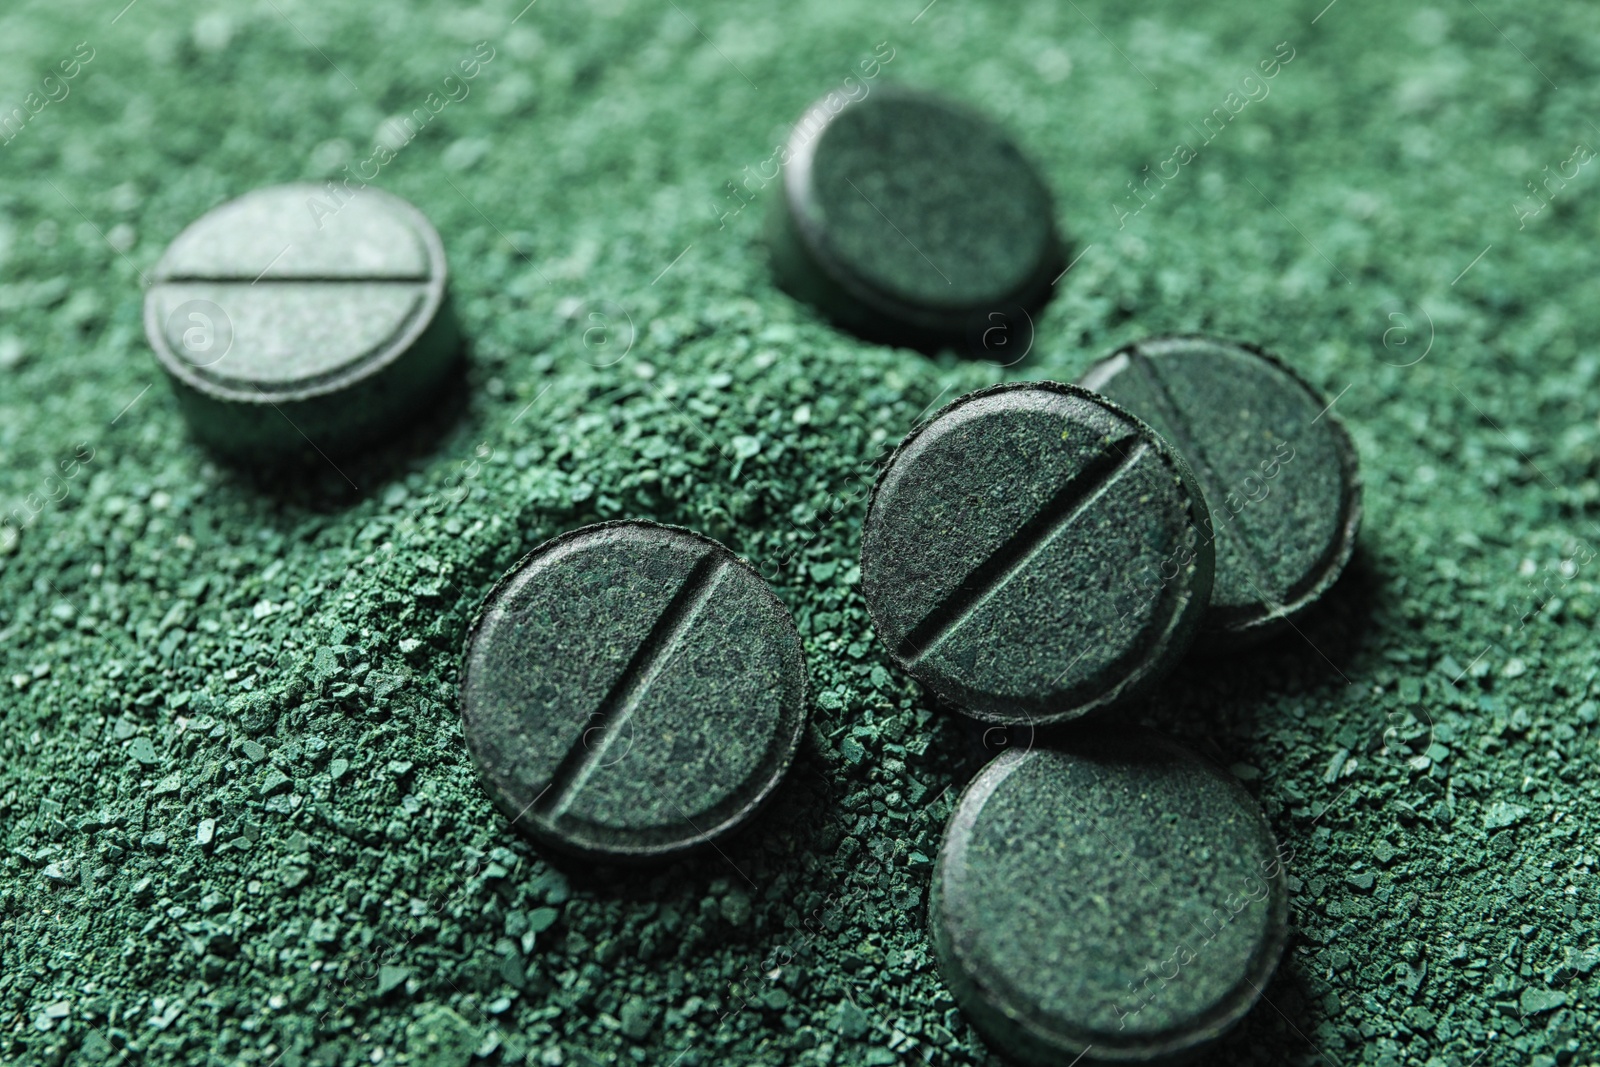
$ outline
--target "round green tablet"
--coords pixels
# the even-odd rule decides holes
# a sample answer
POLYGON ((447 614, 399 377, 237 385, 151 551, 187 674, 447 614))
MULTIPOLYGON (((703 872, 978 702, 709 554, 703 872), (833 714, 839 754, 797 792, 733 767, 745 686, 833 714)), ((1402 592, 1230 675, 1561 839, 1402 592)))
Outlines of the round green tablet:
POLYGON ((442 243, 430 223, 404 200, 371 188, 335 201, 321 185, 289 185, 256 190, 209 212, 178 235, 155 269, 145 303, 146 334, 198 438, 236 458, 268 460, 316 450, 331 452, 358 446, 397 429, 432 403, 460 353, 458 332, 447 302, 447 275, 442 243))
POLYGON ((899 666, 968 714, 991 722, 1050 724, 1122 704, 1147 691, 1186 650, 1200 622, 1211 589, 1213 558, 1206 506, 1185 465, 1150 428, 1109 401, 1076 386, 1028 381, 993 387, 959 398, 906 437, 881 471, 869 503, 861 555, 862 590, 877 631, 899 666))
POLYGON ((994 1047, 1024 1063, 1055 1067, 1083 1063, 1151 1063, 1177 1059, 1223 1034, 1251 1008, 1277 965, 1286 939, 1287 890, 1279 850, 1258 805, 1226 774, 1157 734, 1136 732, 1078 735, 1068 747, 1006 752, 990 763, 968 786, 946 828, 930 893, 930 930, 941 973, 967 1018, 994 1047))
POLYGON ((1255 347, 1198 337, 1175 337, 1142 341, 1123 348, 1091 369, 1080 383, 1116 401, 1150 423, 1189 460, 1207 498, 1215 530, 1216 576, 1202 637, 1213 644, 1238 645, 1279 631, 1332 587, 1353 553, 1362 512, 1356 449, 1326 399, 1281 361, 1255 347))
POLYGON ((886 86, 835 111, 836 95, 812 106, 797 124, 786 146, 786 172, 768 224, 772 262, 780 286, 816 305, 839 324, 872 339, 922 346, 974 340, 980 354, 1005 358, 1021 346, 1007 324, 1021 321, 1046 298, 1063 260, 1050 195, 1040 175, 1005 134, 973 110, 923 92, 886 86))
POLYGON ((686 851, 724 834, 748 818, 770 794, 789 766, 805 722, 808 682, 799 638, 789 614, 750 565, 716 542, 685 530, 639 521, 593 525, 555 538, 535 549, 504 576, 490 594, 469 635, 461 689, 461 708, 466 738, 490 794, 516 825, 546 844, 595 859, 642 860, 686 851))

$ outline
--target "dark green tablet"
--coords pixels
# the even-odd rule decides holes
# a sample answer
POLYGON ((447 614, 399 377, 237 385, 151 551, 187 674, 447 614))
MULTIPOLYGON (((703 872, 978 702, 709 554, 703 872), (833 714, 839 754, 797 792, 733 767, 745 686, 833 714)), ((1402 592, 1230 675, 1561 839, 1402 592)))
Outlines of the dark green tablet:
POLYGON ((999 386, 961 397, 905 438, 880 474, 869 504, 861 556, 862 590, 878 634, 900 667, 970 715, 992 722, 1049 724, 1120 705, 1147 691, 1186 650, 1206 609, 1212 581, 1213 554, 1205 504, 1184 463, 1149 427, 1103 398, 1075 386, 1032 381, 999 386))
POLYGON ((1232 778, 1174 743, 1146 731, 1077 734, 1068 747, 1011 751, 993 760, 968 786, 946 828, 930 895, 930 929, 940 970, 966 1017, 995 1048, 1023 1063, 1052 1067, 1083 1063, 1171 1062, 1206 1045, 1239 1021, 1257 1000, 1278 963, 1286 938, 1287 893, 1280 853, 1259 807, 1232 778))
POLYGON ((409 203, 370 187, 335 199, 323 185, 289 185, 256 190, 209 212, 179 235, 157 266, 145 303, 146 332, 197 437, 219 451, 247 461, 343 451, 399 430, 438 399, 438 392, 459 356, 459 337, 447 300, 447 274, 442 244, 432 225, 409 203))
POLYGON ((842 107, 837 93, 809 108, 795 127, 786 147, 783 181, 769 220, 771 259, 780 286, 814 305, 839 324, 871 339, 924 347, 955 343, 996 359, 1008 357, 1017 343, 1015 332, 1031 326, 1030 312, 1044 301, 1063 261, 1049 193, 1040 175, 1006 134, 973 109, 924 92, 886 86, 842 107))
POLYGON ((1080 383, 1116 401, 1150 423, 1188 460, 1206 494, 1216 537, 1216 578, 1201 638, 1213 644, 1239 645, 1280 631, 1312 605, 1333 585, 1353 553, 1362 514, 1356 448, 1326 399, 1280 360, 1252 346, 1198 337, 1174 337, 1143 341, 1125 347, 1092 368, 1080 383))
POLYGON ((768 797, 791 763, 807 714, 807 681, 800 641, 789 614, 750 565, 708 538, 673 527, 633 520, 589 526, 546 542, 518 563, 491 592, 470 634, 460 692, 465 735, 489 792, 517 827, 553 847, 600 860, 643 860, 679 853, 708 842, 740 825, 768 797))

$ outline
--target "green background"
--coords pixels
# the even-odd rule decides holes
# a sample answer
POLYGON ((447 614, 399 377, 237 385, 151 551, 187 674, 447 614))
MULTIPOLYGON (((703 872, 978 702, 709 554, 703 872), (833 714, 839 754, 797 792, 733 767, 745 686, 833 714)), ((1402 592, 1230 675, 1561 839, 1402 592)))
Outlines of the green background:
POLYGON ((397 5, 270 0, 242 4, 23 0, 0 14, 0 100, 7 114, 83 41, 95 58, 0 150, 0 499, 12 519, 0 539, 0 1053, 7 1062, 285 1063, 993 1063, 935 976, 922 926, 930 859, 956 793, 985 758, 982 735, 925 703, 872 637, 854 564, 871 465, 929 406, 1004 377, 1071 379, 1115 344, 1165 331, 1201 330, 1272 347, 1337 400, 1364 461, 1366 520, 1352 569, 1303 631, 1249 654, 1189 659, 1145 714, 1236 770, 1292 849, 1292 944, 1266 997, 1211 1063, 1567 1064, 1597 1062, 1595 590, 1598 169, 1575 162, 1599 143, 1593 85, 1600 10, 1585 4, 1169 4, 1138 12, 1108 3, 745 5, 686 0, 397 5), (584 522, 630 515, 683 524, 722 540, 770 574, 804 637, 817 700, 804 752, 775 804, 718 855, 626 875, 550 865, 493 810, 462 747, 453 695, 464 625, 491 581, 528 547, 584 522), (217 204, 265 183, 325 178, 370 155, 385 119, 422 105, 481 40, 496 58, 377 178, 429 214, 445 239, 471 352, 463 395, 388 450, 271 478, 221 466, 193 444, 143 337, 141 277, 183 226, 217 204), (938 88, 995 114, 1047 171, 1076 259, 1022 361, 1007 369, 864 344, 825 326, 770 285, 760 243, 762 204, 734 213, 725 185, 763 163, 807 102, 843 85, 881 41, 895 54, 878 78, 938 88), (1294 58, 1205 145, 1197 129, 1283 41, 1294 58), (1182 140, 1199 152, 1131 218, 1128 182, 1159 168, 1182 140))

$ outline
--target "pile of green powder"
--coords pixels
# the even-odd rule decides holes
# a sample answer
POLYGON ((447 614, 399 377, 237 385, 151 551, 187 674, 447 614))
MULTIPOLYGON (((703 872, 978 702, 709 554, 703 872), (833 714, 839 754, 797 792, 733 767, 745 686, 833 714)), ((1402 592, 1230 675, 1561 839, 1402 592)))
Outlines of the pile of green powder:
POLYGON ((1336 401, 1362 455, 1367 513, 1357 558, 1318 616, 1249 655, 1190 658, 1141 715, 1234 770, 1291 849, 1291 947, 1263 1002, 1207 1062, 1219 1064, 1568 1065, 1599 1062, 1596 582, 1600 513, 1600 305, 1593 296, 1600 171, 1589 166, 1600 9, 1567 2, 1557 15, 1514 5, 1167 5, 806 2, 761 10, 720 0, 381 5, 281 0, 260 4, 22 0, 0 13, 0 525, 0 1061, 23 1064, 995 1064, 935 976, 924 926, 930 864, 956 795, 999 742, 932 704, 888 664, 859 597, 857 551, 873 466, 927 408, 1003 378, 1072 379, 1116 344, 1162 332, 1203 331, 1275 349, 1336 401), (480 788, 460 737, 454 694, 465 624, 500 571, 541 539, 588 522, 633 515, 683 525, 723 541, 768 575, 803 637, 817 703, 799 760, 773 804, 746 831, 695 861, 619 873, 553 861, 511 830, 480 788), (141 279, 179 229, 214 205, 263 184, 374 174, 377 183, 419 205, 443 234, 471 356, 463 387, 407 439, 353 462, 268 477, 219 465, 195 445, 143 339, 141 279), (1023 360, 1008 369, 869 345, 829 328, 772 287, 759 240, 774 147, 809 100, 895 80, 940 89, 993 113, 1049 175, 1075 260, 1023 360), (444 81, 483 41, 494 54, 471 82, 444 81))

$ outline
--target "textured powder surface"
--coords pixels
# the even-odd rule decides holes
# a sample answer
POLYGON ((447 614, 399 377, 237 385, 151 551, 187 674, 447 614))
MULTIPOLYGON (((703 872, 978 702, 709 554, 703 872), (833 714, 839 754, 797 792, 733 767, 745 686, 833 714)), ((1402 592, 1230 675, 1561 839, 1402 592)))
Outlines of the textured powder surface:
POLYGON ((896 452, 875 489, 862 543, 863 592, 881 638, 901 664, 936 691, 979 717, 1001 722, 1060 721, 1112 703, 1147 685, 1185 649, 1207 604, 1213 562, 1204 504, 1170 452, 1135 421, 1081 390, 1009 386, 963 398, 937 414, 896 452))
POLYGON ((759 11, 725 1, 523 3, 219 2, 19 0, 0 5, 0 600, 0 1061, 258 1065, 380 1063, 872 1065, 1001 1063, 959 1013, 932 964, 924 921, 932 858, 955 797, 987 759, 981 728, 933 708, 873 636, 855 563, 874 466, 926 412, 1003 378, 1072 380, 1123 343, 1175 332, 1248 339, 1283 355, 1336 406, 1361 453, 1366 517, 1351 567, 1300 629, 1240 656, 1190 656, 1140 714, 1239 774, 1289 848, 1291 945, 1262 1002, 1205 1062, 1211 1067, 1592 1065, 1600 1012, 1600 773, 1595 520, 1600 517, 1600 307, 1593 294, 1600 171, 1589 161, 1600 9, 1588 4, 1289 5, 933 4, 850 5, 818 0, 759 11), (795 768, 755 822, 702 858, 621 874, 552 861, 497 812, 463 744, 455 701, 466 628, 497 577, 537 543, 591 521, 638 516, 695 528, 752 560, 794 615, 817 696, 795 768), (221 466, 196 446, 143 338, 141 277, 192 220, 253 188, 365 174, 422 209, 443 236, 468 353, 464 385, 379 452, 269 480, 221 466), (828 326, 770 284, 758 202, 789 123, 889 41, 879 78, 938 90, 991 113, 1041 167, 1083 255, 1055 287, 1027 358, 1006 369, 868 344, 828 326), (403 115, 417 135, 383 159, 403 115))
POLYGON ((466 736, 503 811, 560 846, 624 857, 693 846, 737 823, 767 794, 789 765, 804 722, 806 694, 803 656, 792 623, 758 576, 721 547, 656 525, 600 526, 546 546, 509 575, 492 597, 470 641, 461 696, 466 736))
POLYGON ((1142 344, 1091 369, 1083 384, 1112 398, 1154 426, 1191 464, 1212 512, 1217 569, 1206 629, 1217 636, 1262 627, 1276 611, 1293 615, 1330 587, 1352 551, 1359 512, 1358 462, 1345 430, 1321 399, 1270 360, 1237 346, 1200 339, 1164 339, 1142 344))
POLYGON ((1151 735, 1101 736, 1068 743, 1066 748, 1008 752, 982 772, 959 803, 938 859, 932 916, 941 968, 997 1041, 1021 1031, 1061 1061, 1098 1046, 1101 1055, 1193 1047, 1242 1015, 1278 961, 1287 893, 1275 844, 1252 800, 1213 769, 1151 735))

